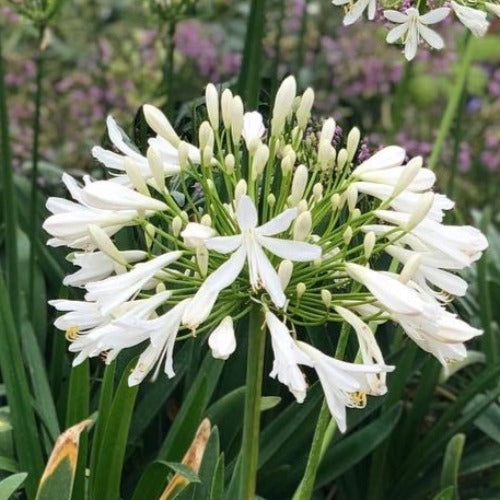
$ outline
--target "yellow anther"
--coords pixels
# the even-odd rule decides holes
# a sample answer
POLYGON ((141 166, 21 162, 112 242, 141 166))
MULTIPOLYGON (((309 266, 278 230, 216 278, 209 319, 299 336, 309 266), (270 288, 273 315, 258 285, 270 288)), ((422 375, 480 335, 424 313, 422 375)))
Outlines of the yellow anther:
POLYGON ((69 327, 68 327, 65 333, 65 336, 68 341, 74 341, 77 337, 79 333, 79 328, 77 325, 73 325, 69 327))

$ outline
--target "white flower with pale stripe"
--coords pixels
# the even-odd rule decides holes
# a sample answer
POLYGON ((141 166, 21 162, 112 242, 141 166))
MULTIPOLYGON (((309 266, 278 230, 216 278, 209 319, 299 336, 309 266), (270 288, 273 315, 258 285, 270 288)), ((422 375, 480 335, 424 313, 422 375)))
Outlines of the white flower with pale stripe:
POLYGON ((412 60, 416 54, 418 45, 421 39, 428 43, 432 47, 436 49, 442 49, 444 46, 444 42, 440 35, 427 26, 443 21, 448 15, 451 9, 443 7, 432 10, 421 16, 417 8, 408 8, 405 13, 393 10, 385 10, 384 13, 385 18, 394 23, 399 23, 400 25, 390 30, 386 38, 387 43, 394 43, 402 39, 405 46, 404 52, 407 60, 412 60))
MULTIPOLYGON (((298 215, 295 208, 286 210, 274 218, 259 227, 257 210, 253 201, 250 197, 245 195, 240 198, 236 213, 236 219, 240 230, 240 234, 229 236, 218 236, 206 239, 204 243, 207 248, 222 254, 232 253, 231 257, 206 279, 194 297, 191 305, 184 315, 183 322, 188 327, 194 329, 208 317, 217 299, 218 294, 236 280, 247 261, 251 288, 254 292, 263 288, 269 295, 275 306, 281 308, 285 306, 286 298, 281 286, 279 276, 266 255, 264 249, 283 259, 303 262, 312 261, 321 257, 321 247, 304 242, 272 237, 287 230, 298 215)), ((189 225, 186 229, 193 238, 197 225, 192 231, 189 225)))
POLYGON ((368 19, 372 21, 375 17, 377 3, 376 0, 358 0, 352 4, 352 0, 332 0, 332 4, 336 6, 341 6, 349 4, 347 12, 344 17, 343 22, 344 25, 350 25, 354 23, 359 19, 360 19, 364 11, 367 10, 368 12, 368 19))

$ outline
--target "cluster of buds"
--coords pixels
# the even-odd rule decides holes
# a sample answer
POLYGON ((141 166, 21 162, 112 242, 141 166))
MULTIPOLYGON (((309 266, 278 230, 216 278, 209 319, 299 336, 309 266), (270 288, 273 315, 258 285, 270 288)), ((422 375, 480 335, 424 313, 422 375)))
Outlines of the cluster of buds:
POLYGON ((154 133, 143 156, 110 116, 106 122, 114 151, 96 147, 91 152, 109 171, 109 180, 83 179, 83 186, 65 173, 63 180, 74 201, 51 197, 46 205, 52 214, 43 225, 52 237, 47 244, 75 249, 67 258, 81 269, 65 278, 64 284, 85 289, 84 300, 55 300, 50 303, 63 314, 54 323, 71 339, 70 350, 77 353, 74 363, 105 353, 109 363, 121 350, 140 344, 145 346, 128 383, 139 384, 149 373, 163 369, 169 377, 174 376, 173 355, 176 342, 195 336, 207 342, 215 358, 227 359, 237 347, 237 335, 253 334, 234 328, 238 320, 258 308, 269 333, 274 356, 271 375, 287 386, 300 403, 307 393, 306 366, 316 371, 329 407, 342 432, 346 427, 346 407, 362 407, 367 396, 386 393, 386 373, 395 367, 386 365, 375 335, 376 326, 388 321, 398 322, 410 338, 446 366, 467 356, 463 342, 481 333, 445 309, 452 295, 464 295, 467 284, 453 272, 472 264, 487 246, 486 238, 474 227, 443 225, 443 211, 453 208, 453 201, 431 190, 436 178, 419 156, 405 163, 405 151, 396 145, 383 148, 358 166, 353 163, 361 137, 357 127, 348 132, 344 147, 332 145, 336 127, 333 117, 325 120, 319 130, 306 134, 315 95, 311 88, 297 97, 295 78, 287 77, 277 92, 269 126, 258 111, 245 112, 242 100, 227 89, 220 95, 214 84, 206 86, 206 120, 199 126, 197 146, 181 140, 162 111, 148 104, 143 107, 145 119, 154 133), (339 322, 353 327, 360 351, 353 362, 338 360, 303 341, 305 326, 339 322), (383 268, 383 253, 393 258, 390 272, 383 268))

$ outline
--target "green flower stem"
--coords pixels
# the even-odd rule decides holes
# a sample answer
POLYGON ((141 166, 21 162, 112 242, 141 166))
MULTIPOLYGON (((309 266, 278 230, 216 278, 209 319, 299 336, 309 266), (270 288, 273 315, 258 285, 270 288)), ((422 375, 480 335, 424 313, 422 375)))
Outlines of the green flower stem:
MULTIPOLYGON (((312 497, 317 471, 325 452, 334 436, 336 428, 335 420, 331 418, 326 401, 324 399, 319 415, 304 475, 301 482, 294 495, 292 500, 308 500, 312 497)), ((347 344, 350 326, 345 321, 342 325, 335 355, 335 359, 342 359, 345 353, 347 344)))
POLYGON ((31 182, 30 211, 29 237, 30 241, 29 266, 28 277, 29 275, 29 287, 28 308, 29 312, 34 310, 35 292, 35 261, 36 253, 35 249, 36 245, 37 221, 37 201, 38 187, 37 183, 38 171, 39 144, 40 128, 40 121, 42 94, 42 81, 44 57, 41 45, 45 30, 45 26, 41 25, 39 28, 39 34, 37 52, 35 60, 36 66, 36 83, 34 100, 35 106, 35 112, 33 126, 33 132, 31 182))
POLYGON ((249 500, 255 498, 260 423, 260 407, 264 361, 265 331, 262 327, 264 320, 262 309, 258 304, 253 304, 249 314, 248 348, 246 382, 245 405, 241 454, 241 473, 238 499, 243 500, 249 500))
POLYGON ((5 71, 2 48, 2 30, 0 26, 0 147, 3 208, 3 213, 5 229, 6 263, 5 267, 12 311, 17 324, 18 317, 20 310, 20 302, 18 272, 17 251, 17 215, 13 181, 12 167, 6 94, 5 83, 5 71))
POLYGON ((467 33, 462 58, 461 65, 457 74, 455 83, 448 101, 446 109, 443 115, 437 137, 434 143, 428 166, 430 169, 434 169, 440 159, 444 143, 452 125, 455 114, 459 106, 461 100, 462 92, 465 87, 466 80, 471 62, 473 53, 473 41, 468 31, 467 33))

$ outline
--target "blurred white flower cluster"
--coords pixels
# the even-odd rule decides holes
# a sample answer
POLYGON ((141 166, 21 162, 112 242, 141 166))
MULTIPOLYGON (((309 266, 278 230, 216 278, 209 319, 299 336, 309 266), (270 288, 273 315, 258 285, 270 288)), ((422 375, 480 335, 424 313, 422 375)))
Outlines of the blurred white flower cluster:
MULTIPOLYGON (((424 9, 420 7, 421 2, 417 2, 417 5, 408 7, 407 3, 402 4, 401 10, 383 10, 383 15, 385 19, 398 25, 390 30, 386 38, 387 43, 402 43, 404 47, 404 53, 407 60, 412 60, 416 55, 418 46, 422 41, 427 43, 430 47, 440 50, 444 47, 444 42, 441 36, 428 26, 443 21, 452 12, 458 17, 459 21, 465 25, 477 38, 485 35, 489 27, 487 12, 500 17, 500 5, 497 1, 489 2, 482 0, 472 1, 464 0, 444 2, 444 6, 436 8, 426 8, 424 2, 424 9)), ((363 13, 366 9, 368 20, 372 21, 376 18, 377 6, 377 0, 332 0, 332 5, 344 7, 345 13, 343 20, 343 25, 350 25, 362 18, 363 13)))
POLYGON ((295 78, 287 77, 278 90, 269 123, 257 111, 245 112, 242 100, 227 89, 220 94, 211 83, 206 90, 206 120, 198 126, 195 146, 182 140, 160 110, 148 104, 143 107, 145 119, 154 132, 143 155, 110 117, 107 122, 112 151, 95 146, 92 153, 109 171, 109 180, 83 179, 83 186, 67 174, 62 178, 73 200, 49 198, 47 206, 52 214, 43 225, 51 237, 47 244, 75 249, 67 258, 80 269, 65 278, 64 284, 85 289, 83 300, 55 300, 50 303, 63 314, 54 323, 67 334, 76 364, 89 357, 105 354, 108 364, 122 350, 139 344, 144 348, 128 382, 137 385, 152 371, 174 376, 173 352, 176 341, 195 336, 207 342, 215 358, 227 359, 237 347, 239 335, 253 335, 236 327, 238 320, 257 308, 270 335, 274 359, 271 375, 287 386, 300 403, 306 396, 310 368, 316 371, 332 414, 343 432, 346 428, 346 407, 363 407, 367 396, 386 393, 386 373, 395 367, 386 365, 375 335, 378 324, 396 321, 413 341, 440 360, 444 367, 467 357, 464 342, 481 333, 445 309, 452 295, 464 295, 467 285, 455 272, 474 263, 488 244, 479 230, 469 226, 443 225, 444 211, 453 208, 452 200, 432 192, 436 175, 424 167, 420 157, 405 161, 405 151, 396 145, 384 148, 357 166, 355 159, 361 135, 356 127, 348 133, 344 148, 332 146, 337 124, 329 117, 317 131, 309 127, 314 95, 312 88, 297 96, 295 78), (353 362, 336 359, 305 340, 304 326, 337 323, 352 327, 360 349, 353 362))

